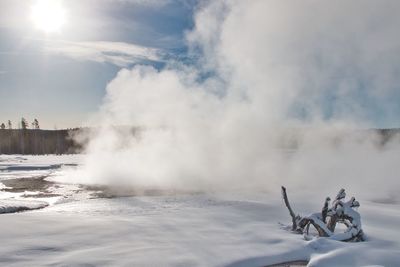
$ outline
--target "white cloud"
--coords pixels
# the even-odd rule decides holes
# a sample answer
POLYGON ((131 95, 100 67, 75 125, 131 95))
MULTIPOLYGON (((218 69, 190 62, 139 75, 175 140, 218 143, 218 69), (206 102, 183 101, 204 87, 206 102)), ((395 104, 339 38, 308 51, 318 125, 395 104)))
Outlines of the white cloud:
POLYGON ((61 41, 45 41, 45 52, 63 55, 81 61, 93 61, 103 63, 107 62, 121 67, 125 67, 137 63, 150 60, 151 61, 160 61, 159 50, 121 42, 105 42, 101 41, 93 42, 83 42, 61 41))
POLYGON ((148 6, 159 7, 166 5, 172 1, 170 0, 104 0, 106 1, 113 2, 128 3, 132 4, 148 6))

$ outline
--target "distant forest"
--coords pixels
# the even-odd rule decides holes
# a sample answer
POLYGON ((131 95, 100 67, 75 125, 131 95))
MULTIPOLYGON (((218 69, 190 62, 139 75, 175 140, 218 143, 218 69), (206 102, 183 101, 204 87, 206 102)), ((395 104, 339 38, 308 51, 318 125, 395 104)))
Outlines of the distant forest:
MULTIPOLYGON (((41 130, 37 119, 34 120, 28 128, 29 123, 22 117, 17 129, 13 129, 10 121, 8 121, 7 126, 3 123, 0 124, 0 154, 30 154, 34 155, 57 154, 74 154, 81 153, 84 149, 85 145, 89 142, 90 136, 96 135, 98 128, 78 128, 58 130, 41 130)), ((398 140, 400 143, 400 129, 371 129, 366 131, 372 131, 378 134, 377 145, 382 147, 389 143, 390 140, 398 140)), ((288 131, 282 133, 281 148, 297 148, 299 143, 301 143, 302 135, 301 130, 288 129, 288 131)), ((134 136, 141 129, 127 126, 112 126, 113 129, 118 132, 122 140, 128 136, 134 136)), ((327 137, 327 141, 336 144, 340 143, 341 136, 334 136, 334 138, 327 137)), ((366 132, 363 130, 357 133, 366 132)), ((349 134, 358 134, 353 132, 349 134)), ((359 138, 363 138, 362 134, 359 138)))
POLYGON ((30 129, 0 129, 0 154, 31 154, 35 155, 54 154, 73 154, 78 153, 82 150, 82 146, 74 141, 71 137, 73 133, 79 131, 79 129, 61 130, 52 130, 30 129))
POLYGON ((79 128, 58 130, 44 130, 40 129, 39 121, 35 118, 30 126, 25 118, 22 118, 18 125, 18 129, 13 129, 11 121, 7 121, 7 126, 3 123, 0 124, 0 154, 30 154, 34 155, 57 154, 71 154, 80 153, 82 149, 82 145, 73 140, 72 136, 83 130, 79 128))

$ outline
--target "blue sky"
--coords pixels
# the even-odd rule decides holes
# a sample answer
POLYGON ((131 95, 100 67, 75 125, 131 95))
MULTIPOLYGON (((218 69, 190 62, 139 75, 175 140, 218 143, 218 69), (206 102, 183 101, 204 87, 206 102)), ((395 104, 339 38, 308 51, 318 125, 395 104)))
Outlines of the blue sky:
POLYGON ((138 63, 162 66, 161 58, 156 56, 148 58, 134 55, 127 55, 118 48, 113 47, 114 43, 124 46, 155 49, 156 53, 172 55, 185 51, 184 33, 193 26, 192 18, 193 4, 189 1, 122 1, 102 0, 98 1, 86 0, 75 0, 63 1, 63 5, 68 13, 67 22, 59 33, 46 34, 35 28, 29 14, 34 1, 8 0, 0 0, 0 122, 6 122, 9 118, 16 125, 21 116, 31 120, 38 118, 44 128, 61 128, 79 126, 89 116, 97 111, 105 94, 105 87, 122 67, 130 67, 138 63), (89 54, 81 59, 73 55, 74 51, 52 51, 49 46, 54 50, 61 46, 65 49, 80 47, 81 42, 85 42, 85 51, 89 54), (99 55, 92 53, 93 48, 98 53, 105 53, 105 58, 95 58, 99 55), (107 46, 110 51, 102 51, 107 46), (103 44, 98 49, 99 41, 103 44))
POLYGON ((186 62, 195 67, 193 72, 199 83, 194 85, 214 91, 213 84, 218 84, 217 95, 224 97, 227 91, 235 92, 237 86, 251 99, 250 103, 260 102, 263 112, 282 114, 278 119, 295 118, 306 122, 321 119, 325 121, 362 121, 366 127, 400 127, 400 39, 397 34, 400 23, 398 16, 400 5, 397 0, 387 0, 379 3, 373 0, 355 1, 350 4, 344 1, 321 3, 317 1, 292 2, 288 1, 255 1, 250 4, 242 1, 150 0, 0 0, 0 122, 13 121, 16 127, 21 117, 31 120, 38 118, 43 128, 65 128, 85 125, 101 108, 107 85, 122 68, 131 68, 138 64, 151 65, 160 70, 171 61, 186 62), (38 28, 31 16, 33 5, 42 2, 61 2, 68 18, 60 31, 50 33, 38 28), (360 13, 360 8, 366 9, 360 13))

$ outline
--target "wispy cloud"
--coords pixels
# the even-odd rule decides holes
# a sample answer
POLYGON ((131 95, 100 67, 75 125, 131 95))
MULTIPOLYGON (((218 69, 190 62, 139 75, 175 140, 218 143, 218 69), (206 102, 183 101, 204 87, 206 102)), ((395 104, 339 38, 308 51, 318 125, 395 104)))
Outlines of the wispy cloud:
POLYGON ((160 61, 160 51, 157 49, 145 47, 128 43, 118 42, 108 42, 104 41, 88 42, 57 41, 46 41, 45 46, 45 52, 63 55, 79 61, 91 61, 103 63, 110 63, 121 67, 125 67, 137 63, 145 61, 160 61))
POLYGON ((162 6, 167 4, 171 1, 169 0, 109 0, 107 1, 122 2, 136 4, 151 6, 162 6))

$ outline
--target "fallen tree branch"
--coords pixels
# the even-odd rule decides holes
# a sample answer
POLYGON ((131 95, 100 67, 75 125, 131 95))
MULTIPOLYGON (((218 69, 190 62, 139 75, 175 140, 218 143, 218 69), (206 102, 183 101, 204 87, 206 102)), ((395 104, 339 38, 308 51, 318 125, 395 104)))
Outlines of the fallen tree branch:
POLYGON ((306 217, 296 216, 292 209, 287 196, 286 188, 282 185, 282 195, 286 206, 292 219, 292 231, 299 233, 303 233, 306 239, 310 239, 310 234, 309 230, 311 225, 316 229, 319 237, 326 237, 340 241, 363 241, 365 240, 362 228, 361 227, 361 216, 354 208, 361 206, 358 201, 357 202, 353 196, 349 201, 344 201, 346 194, 344 189, 341 189, 336 196, 331 207, 329 197, 326 198, 321 212, 312 214, 306 217), (342 223, 348 228, 343 232, 339 233, 335 232, 336 226, 338 223, 342 223))
POLYGON ((292 231, 296 231, 297 227, 297 223, 296 216, 291 207, 287 196, 286 189, 283 185, 281 188, 282 196, 284 200, 284 202, 286 206, 289 211, 289 213, 292 218, 292 231))

